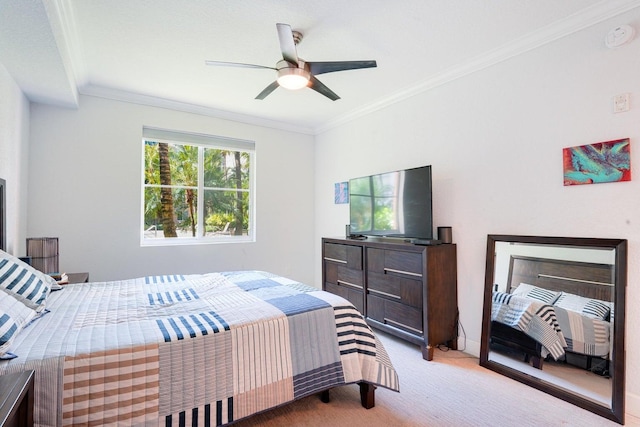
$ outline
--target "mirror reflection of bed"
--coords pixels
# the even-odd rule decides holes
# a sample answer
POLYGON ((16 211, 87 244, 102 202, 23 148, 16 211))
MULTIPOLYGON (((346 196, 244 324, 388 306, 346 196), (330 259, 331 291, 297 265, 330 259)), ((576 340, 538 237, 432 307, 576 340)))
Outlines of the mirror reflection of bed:
POLYGON ((614 349, 624 342, 623 328, 624 304, 616 311, 616 298, 624 297, 624 289, 617 293, 616 282, 626 275, 626 259, 626 240, 623 246, 617 246, 613 240, 589 239, 597 245, 580 245, 575 241, 558 238, 540 238, 521 236, 490 236, 488 247, 487 269, 481 364, 485 366, 619 422, 623 422, 624 358, 623 352, 616 357, 614 349), (621 317, 619 324, 614 328, 616 316, 621 317))
MULTIPOLYGON (((494 296, 498 297, 502 293, 509 295, 519 295, 524 301, 531 299, 541 305, 550 304, 555 307, 556 300, 577 297, 581 300, 600 301, 612 305, 613 293, 613 267, 614 259, 612 250, 587 252, 583 249, 565 249, 557 253, 562 259, 532 257, 513 254, 508 248, 495 252, 501 255, 496 260, 503 263, 502 256, 509 254, 509 266, 505 283, 497 279, 494 289, 494 296), (581 259, 587 258, 598 259, 599 263, 568 261, 572 258, 581 259)), ((542 344, 521 331, 492 319, 491 332, 491 352, 490 359, 495 360, 494 356, 503 363, 524 370, 529 374, 571 390, 578 388, 588 397, 605 405, 611 405, 611 385, 609 372, 610 322, 610 308, 608 308, 601 325, 606 336, 599 338, 607 348, 598 352, 591 349, 597 346, 595 339, 584 339, 587 348, 586 354, 580 351, 565 351, 556 361, 551 354, 542 357, 542 344), (517 362, 522 362, 526 367, 517 362)), ((574 316, 571 320, 575 322, 586 321, 586 328, 591 327, 591 317, 579 318, 574 316)), ((519 252, 532 252, 532 247, 518 247, 519 252)), ((562 325, 562 332, 572 325, 562 325)), ((582 308, 579 302, 571 308, 582 308)), ((589 335, 582 330, 580 336, 589 335)))

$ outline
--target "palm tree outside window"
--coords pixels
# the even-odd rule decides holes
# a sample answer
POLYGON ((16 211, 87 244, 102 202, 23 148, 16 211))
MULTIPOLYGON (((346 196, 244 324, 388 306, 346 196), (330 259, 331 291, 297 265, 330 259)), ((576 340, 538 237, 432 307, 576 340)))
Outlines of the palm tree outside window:
POLYGON ((142 144, 144 156, 141 244, 151 246, 162 245, 240 241, 255 241, 253 208, 254 202, 252 169, 254 162, 255 146, 254 142, 212 136, 144 127, 142 144))

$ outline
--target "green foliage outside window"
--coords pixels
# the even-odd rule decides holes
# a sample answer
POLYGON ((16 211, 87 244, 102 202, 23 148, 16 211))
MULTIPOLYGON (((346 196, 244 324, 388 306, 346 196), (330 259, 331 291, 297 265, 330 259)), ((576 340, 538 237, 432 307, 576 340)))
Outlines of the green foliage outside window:
POLYGON ((247 235, 249 231, 250 193, 250 164, 251 156, 249 152, 229 150, 171 142, 144 140, 145 167, 144 172, 144 239, 166 238, 236 236, 247 235), (198 222, 201 215, 205 221, 198 222))

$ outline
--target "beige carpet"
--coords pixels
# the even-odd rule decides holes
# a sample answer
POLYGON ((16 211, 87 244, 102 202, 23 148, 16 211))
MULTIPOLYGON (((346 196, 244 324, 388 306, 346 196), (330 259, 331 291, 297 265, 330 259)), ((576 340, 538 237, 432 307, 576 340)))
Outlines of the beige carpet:
MULTIPOLYGON (((393 426, 614 426, 619 425, 591 413, 490 371, 479 366, 478 359, 459 351, 435 351, 434 361, 429 362, 422 360, 419 348, 389 335, 376 332, 385 346, 399 374, 401 393, 396 393, 379 387, 376 392, 376 406, 368 411, 360 406, 358 385, 345 386, 331 391, 331 403, 323 404, 316 395, 237 422, 234 427, 259 426, 275 427, 290 426, 328 427, 393 426)), ((626 426, 640 426, 640 419, 626 415, 626 426)))

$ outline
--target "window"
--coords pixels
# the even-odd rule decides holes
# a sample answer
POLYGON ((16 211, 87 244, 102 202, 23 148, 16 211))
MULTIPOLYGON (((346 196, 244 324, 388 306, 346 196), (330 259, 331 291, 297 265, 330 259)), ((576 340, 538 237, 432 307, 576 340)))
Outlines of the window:
POLYGON ((255 241, 253 174, 255 154, 255 143, 248 141, 144 127, 142 145, 143 151, 141 245, 163 245, 250 241, 255 241))

